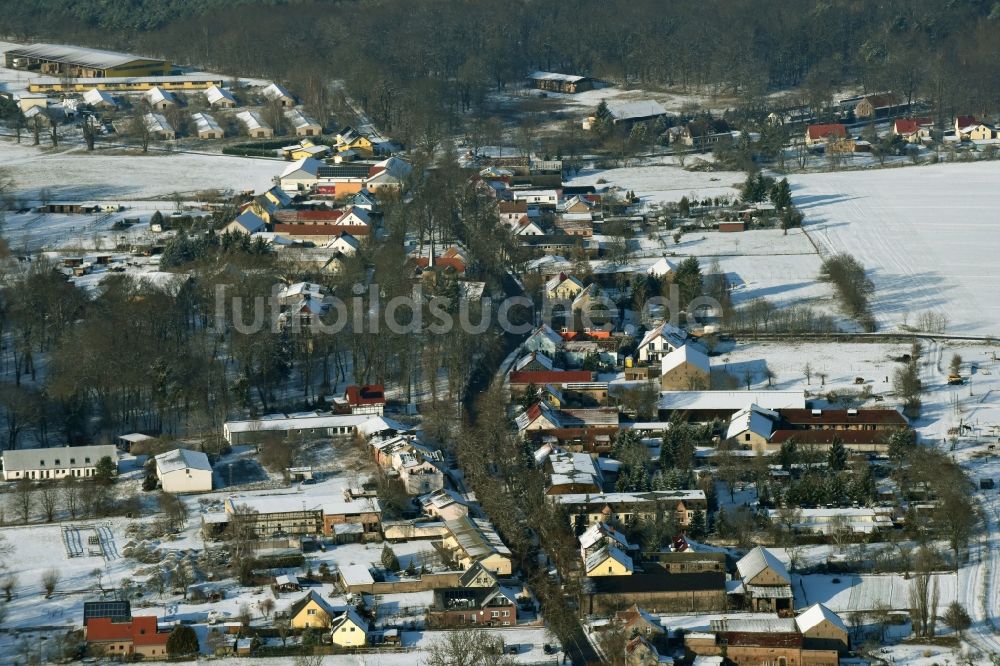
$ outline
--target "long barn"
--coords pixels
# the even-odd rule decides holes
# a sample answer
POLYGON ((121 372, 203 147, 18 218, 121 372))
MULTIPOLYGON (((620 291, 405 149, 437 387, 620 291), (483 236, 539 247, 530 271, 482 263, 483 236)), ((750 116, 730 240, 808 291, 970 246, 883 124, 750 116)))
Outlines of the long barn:
POLYGON ((146 58, 123 53, 73 46, 41 43, 8 49, 5 53, 5 66, 9 68, 28 70, 37 70, 46 75, 91 78, 153 76, 170 74, 172 70, 170 62, 160 59, 146 58))

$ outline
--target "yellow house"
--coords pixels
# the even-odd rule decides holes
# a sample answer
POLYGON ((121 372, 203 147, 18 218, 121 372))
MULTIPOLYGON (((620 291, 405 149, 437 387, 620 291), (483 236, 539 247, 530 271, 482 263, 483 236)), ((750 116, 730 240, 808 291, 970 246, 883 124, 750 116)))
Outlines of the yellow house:
POLYGON ((579 279, 571 275, 560 274, 547 281, 545 287, 545 294, 548 299, 555 300, 573 300, 585 287, 579 279))
POLYGON ((317 593, 310 591, 305 596, 294 603, 289 609, 288 613, 290 626, 294 629, 319 628, 331 627, 335 618, 340 614, 317 593))
POLYGON ((618 548, 611 545, 607 545, 592 553, 585 558, 585 572, 588 577, 611 576, 625 576, 634 574, 633 563, 630 557, 618 548))
POLYGON ((763 408, 756 404, 750 404, 745 408, 735 413, 731 419, 727 430, 726 439, 732 444, 761 453, 765 452, 775 426, 781 416, 777 412, 763 408))
POLYGON ((351 127, 346 127, 338 133, 336 137, 337 143, 336 148, 338 152, 344 152, 352 150, 366 157, 371 157, 375 151, 374 145, 368 137, 359 133, 351 127))
POLYGON ((315 144, 310 139, 303 139, 298 144, 294 144, 283 148, 284 157, 289 160, 296 161, 307 158, 323 159, 329 152, 329 147, 315 144))
POLYGON ((331 641, 333 645, 341 647, 363 647, 367 645, 368 624, 353 608, 349 608, 336 617, 331 626, 331 641))

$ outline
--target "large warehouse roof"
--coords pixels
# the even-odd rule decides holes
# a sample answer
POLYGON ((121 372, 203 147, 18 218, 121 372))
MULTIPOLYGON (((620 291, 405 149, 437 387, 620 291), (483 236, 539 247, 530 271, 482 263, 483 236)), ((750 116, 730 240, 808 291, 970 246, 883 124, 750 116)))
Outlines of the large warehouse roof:
POLYGON ((8 54, 12 54, 16 57, 25 57, 51 61, 56 61, 86 67, 104 69, 117 67, 140 60, 150 60, 150 59, 122 53, 81 47, 42 43, 9 49, 8 54))

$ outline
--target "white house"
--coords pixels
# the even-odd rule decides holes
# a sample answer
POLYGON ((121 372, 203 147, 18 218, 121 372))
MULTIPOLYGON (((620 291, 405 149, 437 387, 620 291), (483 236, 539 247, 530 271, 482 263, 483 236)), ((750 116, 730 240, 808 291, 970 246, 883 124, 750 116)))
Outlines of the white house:
POLYGON ((295 105, 295 101, 294 97, 289 91, 279 84, 272 83, 262 90, 262 95, 270 101, 277 101, 283 107, 290 108, 295 105))
POLYGON ((322 127, 319 122, 308 116, 301 111, 296 109, 290 109, 285 112, 285 116, 294 129, 297 136, 318 136, 322 134, 322 127))
POLYGON ((97 88, 93 88, 83 93, 83 101, 92 107, 97 108, 113 109, 117 108, 117 103, 111 94, 97 88))
POLYGON ((287 192, 297 192, 309 190, 317 183, 319 170, 323 163, 315 158, 306 157, 289 164, 279 177, 281 189, 287 192))
POLYGON ((640 362, 656 363, 664 356, 678 349, 686 344, 688 336, 685 331, 667 322, 663 322, 646 333, 637 347, 637 355, 640 362))
POLYGON ((345 231, 340 233, 335 239, 327 243, 325 247, 333 250, 345 256, 353 256, 356 252, 360 244, 359 240, 356 237, 345 231))
POLYGON ((223 129, 210 114, 203 112, 193 113, 191 117, 195 124, 198 138, 203 139, 221 139, 224 135, 223 129))
POLYGON ((524 201, 529 204, 554 207, 558 205, 559 195, 557 190, 512 190, 515 200, 520 201, 524 201))
POLYGON ((46 448, 7 450, 2 453, 3 475, 4 480, 29 479, 33 480, 52 479, 59 479, 69 476, 83 478, 94 477, 97 465, 102 458, 108 457, 117 465, 117 453, 114 445, 93 445, 91 446, 46 448))
POLYGON ((240 214, 238 217, 223 228, 223 233, 240 233, 248 235, 252 235, 266 230, 266 222, 258 215, 252 211, 248 210, 240 214))
POLYGON ((162 114, 154 113, 146 113, 144 117, 144 123, 150 135, 158 139, 165 140, 172 140, 176 138, 175 130, 172 126, 162 114))
POLYGON ((212 469, 206 453, 185 449, 175 449, 155 457, 156 472, 164 492, 173 493, 184 493, 207 492, 212 490, 212 469))

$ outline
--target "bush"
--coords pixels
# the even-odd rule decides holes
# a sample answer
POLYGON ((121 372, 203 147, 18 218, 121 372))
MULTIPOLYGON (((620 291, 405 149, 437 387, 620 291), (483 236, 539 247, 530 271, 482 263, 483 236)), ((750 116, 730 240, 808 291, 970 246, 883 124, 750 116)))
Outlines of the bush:
POLYGON ((194 654, 199 651, 199 644, 197 635, 192 627, 185 625, 179 625, 173 630, 168 638, 166 645, 166 649, 169 656, 174 657, 194 654))

